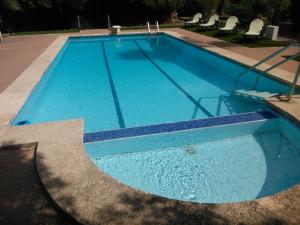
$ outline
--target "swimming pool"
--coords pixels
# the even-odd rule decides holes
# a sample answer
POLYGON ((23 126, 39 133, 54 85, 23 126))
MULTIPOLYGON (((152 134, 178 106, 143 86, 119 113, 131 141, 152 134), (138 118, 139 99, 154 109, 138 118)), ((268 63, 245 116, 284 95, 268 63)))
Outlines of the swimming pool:
POLYGON ((288 121, 271 113, 253 121, 216 126, 143 136, 86 143, 85 147, 89 156, 99 168, 121 182, 131 187, 168 198, 201 203, 222 203, 246 201, 260 198, 274 194, 286 189, 300 182, 300 150, 299 146, 300 130, 288 121))
MULTIPOLYGON (((266 109, 266 105, 244 100, 231 94, 235 77, 246 68, 204 50, 192 46, 165 34, 155 36, 141 35, 133 35, 110 37, 79 37, 69 39, 41 80, 22 109, 14 120, 12 125, 29 124, 78 118, 84 118, 85 133, 108 130, 198 119, 256 111, 266 109)), ((263 76, 258 85, 258 89, 284 93, 288 91, 287 86, 263 76)), ((242 78, 240 88, 251 87, 255 80, 256 72, 251 72, 242 78)))
MULTIPOLYGON (((262 102, 251 101, 232 95, 235 79, 245 68, 239 64, 165 34, 150 35, 145 34, 135 35, 81 37, 70 37, 63 48, 49 67, 12 123, 14 126, 80 118, 84 119, 84 140, 86 151, 95 164, 102 170, 127 185, 155 194, 170 198, 198 202, 231 202, 248 200, 270 195, 289 187, 300 181, 298 172, 295 168, 299 162, 299 145, 296 140, 300 137, 299 129, 275 113, 262 102), (270 175, 271 167, 280 170, 278 179, 270 175), (273 160, 279 150, 286 157, 273 160), (280 148, 274 150, 280 139, 280 148), (252 179, 257 179, 254 183, 248 185, 252 179), (288 133, 294 131, 294 136, 288 133)), ((286 93, 290 90, 286 85, 262 75, 257 86, 257 90, 281 93, 286 93)), ((259 73, 253 71, 242 77, 239 88, 248 89, 252 87, 259 73)))

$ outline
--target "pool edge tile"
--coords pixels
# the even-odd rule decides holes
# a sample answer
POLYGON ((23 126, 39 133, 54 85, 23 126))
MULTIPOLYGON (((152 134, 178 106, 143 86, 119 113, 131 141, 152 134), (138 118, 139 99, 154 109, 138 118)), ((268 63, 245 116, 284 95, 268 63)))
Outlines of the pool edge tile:
POLYGON ((130 137, 141 136, 155 134, 187 130, 193 129, 204 128, 234 124, 246 122, 251 122, 261 120, 276 118, 279 117, 270 111, 261 111, 259 112, 255 112, 239 114, 217 117, 202 119, 183 121, 172 123, 165 123, 161 124, 136 127, 113 130, 93 132, 84 134, 84 138, 83 143, 89 143, 99 141, 111 140, 130 137))

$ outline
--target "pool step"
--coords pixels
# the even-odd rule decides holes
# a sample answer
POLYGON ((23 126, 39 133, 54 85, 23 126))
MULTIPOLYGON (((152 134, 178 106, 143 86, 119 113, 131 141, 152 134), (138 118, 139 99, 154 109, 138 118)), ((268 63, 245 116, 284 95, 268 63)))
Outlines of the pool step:
POLYGON ((280 93, 263 92, 262 91, 250 90, 238 89, 240 90, 235 90, 234 93, 235 95, 240 97, 244 97, 250 100, 262 101, 263 100, 266 98, 274 97, 275 96, 279 94, 280 93))
POLYGON ((184 131, 193 129, 206 128, 220 126, 237 124, 241 123, 259 121, 263 120, 274 119, 278 116, 269 111, 260 111, 256 112, 245 113, 223 116, 214 117, 184 121, 175 122, 171 123, 165 123, 153 125, 149 125, 137 127, 132 127, 113 130, 99 131, 84 134, 84 144, 88 143, 126 138, 133 137, 149 135, 167 133, 173 132, 184 131))

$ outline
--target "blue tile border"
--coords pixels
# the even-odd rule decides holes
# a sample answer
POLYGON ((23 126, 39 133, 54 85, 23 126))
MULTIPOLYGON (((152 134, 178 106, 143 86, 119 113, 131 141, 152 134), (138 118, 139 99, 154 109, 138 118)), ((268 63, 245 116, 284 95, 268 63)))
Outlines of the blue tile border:
POLYGON ((239 114, 227 116, 209 118, 171 123, 167 123, 155 125, 142 126, 140 127, 126 128, 114 130, 103 131, 88 133, 84 133, 84 143, 96 142, 97 141, 112 140, 122 138, 138 136, 170 132, 186 130, 200 128, 205 128, 215 126, 234 124, 238 123, 256 121, 268 119, 278 118, 278 116, 273 113, 269 111, 263 111, 259 112, 255 112, 239 114))

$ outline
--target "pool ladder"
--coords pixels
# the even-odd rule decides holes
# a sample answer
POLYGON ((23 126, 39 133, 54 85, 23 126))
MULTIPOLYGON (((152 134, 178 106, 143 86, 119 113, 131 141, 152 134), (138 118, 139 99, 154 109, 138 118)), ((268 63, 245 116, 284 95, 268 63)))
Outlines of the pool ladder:
MULTIPOLYGON (((160 30, 158 21, 155 21, 156 33, 160 33, 160 30)), ((148 32, 150 35, 151 33, 151 26, 148 20, 146 24, 148 32)))
POLYGON ((3 41, 3 38, 1 30, 0 31, 0 43, 4 42, 3 41))
MULTIPOLYGON (((253 90, 249 90, 237 89, 237 86, 240 80, 240 78, 249 72, 256 69, 259 66, 273 58, 288 49, 293 48, 295 47, 300 48, 300 44, 298 43, 293 43, 289 45, 280 49, 251 67, 250 67, 242 72, 236 77, 234 85, 233 94, 239 96, 248 98, 250 100, 261 100, 278 95, 280 93, 264 92, 255 90, 259 81, 261 74, 258 73, 253 87, 253 90)), ((266 73, 283 64, 295 58, 300 55, 300 51, 297 51, 296 53, 279 62, 268 68, 262 71, 262 72, 266 73)), ((300 65, 299 63, 292 85, 291 83, 291 88, 289 93, 287 97, 287 101, 291 101, 292 96, 294 93, 300 73, 300 65)))

